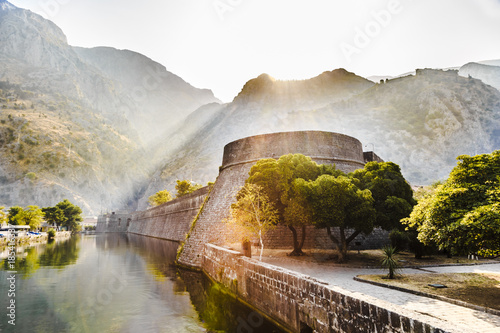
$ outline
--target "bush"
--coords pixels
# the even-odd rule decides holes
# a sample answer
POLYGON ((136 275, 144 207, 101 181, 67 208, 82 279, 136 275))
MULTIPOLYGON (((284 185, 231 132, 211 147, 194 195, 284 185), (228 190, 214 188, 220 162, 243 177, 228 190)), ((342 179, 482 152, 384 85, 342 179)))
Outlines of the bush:
POLYGON ((51 227, 48 231, 48 237, 49 241, 50 239, 54 239, 56 234, 56 231, 52 228, 51 227))
POLYGON ((436 253, 437 251, 437 246, 425 245, 417 239, 418 233, 419 232, 414 231, 410 231, 408 232, 409 242, 409 250, 415 254, 415 259, 420 259, 424 256, 428 256, 436 253))
POLYGON ((32 181, 37 179, 38 178, 36 174, 34 172, 30 172, 26 174, 26 177, 31 180, 32 180, 32 181))
POLYGON ((393 229, 390 233, 389 236, 391 243, 392 247, 396 248, 397 251, 402 251, 408 249, 410 241, 410 238, 408 233, 397 229, 393 229))

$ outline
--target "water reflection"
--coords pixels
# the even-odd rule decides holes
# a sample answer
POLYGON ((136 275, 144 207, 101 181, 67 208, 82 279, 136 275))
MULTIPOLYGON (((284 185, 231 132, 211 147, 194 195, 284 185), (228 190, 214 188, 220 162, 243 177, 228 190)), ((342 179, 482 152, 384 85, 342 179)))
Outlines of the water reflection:
MULTIPOLYGON (((49 266, 62 268, 68 265, 74 264, 78 258, 78 253, 80 248, 78 244, 80 240, 77 236, 66 240, 57 241, 51 241, 46 244, 39 244, 29 247, 26 246, 17 248, 16 262, 16 266, 15 270, 19 273, 21 273, 24 279, 31 277, 40 267, 49 266)), ((4 260, 2 265, 4 270, 9 270, 8 261, 4 260)))
MULTIPOLYGON (((17 261, 18 273, 16 277, 16 327, 8 325, 4 314, 0 312, 0 330, 7 332, 211 332, 279 332, 259 315, 225 294, 205 276, 199 273, 177 269, 174 264, 178 243, 135 235, 109 234, 103 235, 79 236, 63 242, 28 248, 17 261)), ((0 285, 0 308, 6 309, 8 287, 3 281, 0 285)), ((7 279, 6 264, 2 263, 4 270, 0 272, 0 282, 7 279)))
POLYGON ((284 332, 267 320, 260 314, 237 301, 233 297, 228 295, 218 284, 214 284, 211 280, 202 273, 185 270, 179 270, 179 274, 185 284, 186 288, 202 322, 212 331, 229 332, 256 332, 284 332))

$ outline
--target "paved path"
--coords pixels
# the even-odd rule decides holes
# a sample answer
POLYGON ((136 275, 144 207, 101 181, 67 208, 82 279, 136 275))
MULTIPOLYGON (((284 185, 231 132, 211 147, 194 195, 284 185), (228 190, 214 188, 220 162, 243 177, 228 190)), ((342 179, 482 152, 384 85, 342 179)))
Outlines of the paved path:
MULTIPOLYGON (((373 285, 353 280, 354 276, 365 274, 387 274, 380 269, 354 268, 347 268, 331 265, 305 262, 290 258, 277 258, 267 257, 262 260, 271 264, 314 277, 352 292, 364 294, 393 304, 402 309, 418 312, 431 322, 436 322, 436 317, 443 324, 442 328, 454 332, 500 333, 500 316, 493 315, 459 306, 446 302, 373 285)), ((403 269, 402 274, 413 274, 434 272, 439 273, 491 272, 500 273, 500 264, 494 264, 467 266, 426 267, 425 271, 418 269, 403 269)))

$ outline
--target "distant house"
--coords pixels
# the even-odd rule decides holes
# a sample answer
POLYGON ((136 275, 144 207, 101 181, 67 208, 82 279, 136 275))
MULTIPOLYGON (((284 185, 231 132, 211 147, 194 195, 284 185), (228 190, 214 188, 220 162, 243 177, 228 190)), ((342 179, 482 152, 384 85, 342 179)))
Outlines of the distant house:
POLYGON ((91 216, 89 217, 84 217, 83 221, 81 223, 82 229, 85 229, 90 227, 94 229, 97 225, 98 218, 95 216, 91 216))

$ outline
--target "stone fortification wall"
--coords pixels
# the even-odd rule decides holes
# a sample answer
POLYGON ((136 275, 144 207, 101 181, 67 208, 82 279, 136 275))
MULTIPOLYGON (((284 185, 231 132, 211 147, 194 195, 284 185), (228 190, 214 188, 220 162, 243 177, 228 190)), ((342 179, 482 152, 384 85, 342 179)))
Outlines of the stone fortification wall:
POLYGON ((130 225, 127 232, 131 233, 176 241, 183 241, 188 233, 191 223, 198 212, 208 192, 208 187, 205 187, 192 193, 145 211, 136 212, 131 215, 130 225))
POLYGON ((435 326, 442 325, 441 321, 426 317, 411 311, 403 311, 393 304, 358 293, 354 293, 295 272, 260 262, 256 260, 244 257, 240 253, 212 245, 207 243, 203 256, 202 267, 204 272, 214 280, 222 284, 255 308, 280 324, 293 332, 309 331, 306 328, 313 329, 317 332, 413 332, 417 333, 432 332, 445 332, 435 326))
POLYGON ((102 215, 98 217, 98 221, 96 227, 96 232, 108 232, 112 233, 117 232, 127 232, 128 225, 130 222, 130 215, 127 213, 116 213, 112 212, 114 213, 102 215))
POLYGON ((254 163, 263 158, 278 158, 283 155, 290 154, 302 154, 310 157, 319 164, 336 164, 337 168, 346 172, 350 172, 365 166, 362 145, 360 141, 352 137, 337 133, 317 131, 300 131, 298 132, 283 132, 254 136, 234 141, 228 144, 224 147, 224 151, 222 169, 231 167, 238 164, 254 163))
MULTIPOLYGON (((378 228, 368 235, 359 234, 350 244, 350 249, 358 250, 377 249, 384 245, 389 244, 389 232, 378 228)), ((293 248, 293 241, 290 229, 284 226, 277 226, 275 229, 268 232, 263 239, 265 248, 284 249, 289 248, 293 248)), ((306 236, 303 248, 306 249, 332 249, 336 247, 328 235, 326 229, 318 229, 312 226, 308 226, 306 229, 306 236)), ((336 236, 338 240, 340 236, 340 231, 336 228, 332 229, 332 234, 336 236)), ((298 235, 298 239, 301 239, 302 230, 298 227, 297 231, 298 235)), ((347 230, 347 234, 349 234, 353 231, 347 230)))
MULTIPOLYGON (((278 158, 283 155, 291 153, 299 153, 310 157, 319 164, 335 164, 337 168, 345 172, 350 172, 363 167, 365 163, 362 145, 357 139, 341 134, 328 132, 314 131, 301 131, 299 132, 287 132, 262 135, 245 138, 227 144, 224 148, 223 163, 220 169, 219 175, 200 215, 194 223, 190 236, 186 241, 178 260, 180 264, 193 267, 201 267, 201 255, 205 243, 221 245, 227 242, 229 233, 225 225, 224 221, 229 215, 230 206, 238 190, 244 183, 253 164, 262 158, 278 158)), ((279 233, 285 233, 286 229, 281 228, 276 237, 271 233, 269 237, 280 238, 279 233)), ((314 234, 312 235, 307 243, 311 245, 314 241, 314 234)), ((289 233, 286 238, 291 238, 289 233)))

